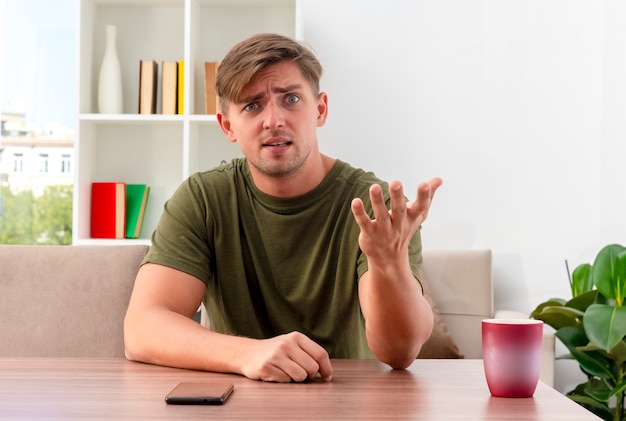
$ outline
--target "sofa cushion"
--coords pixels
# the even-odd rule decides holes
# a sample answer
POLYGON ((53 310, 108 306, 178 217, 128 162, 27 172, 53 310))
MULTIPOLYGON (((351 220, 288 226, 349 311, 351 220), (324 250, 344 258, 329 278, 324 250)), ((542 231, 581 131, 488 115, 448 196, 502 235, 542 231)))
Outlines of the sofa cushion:
POLYGON ((32 246, 0 245, 0 289, 0 307, 2 314, 0 321, 0 356, 47 357, 124 357, 123 321, 138 268, 148 249, 147 245, 82 246, 32 246))
POLYGON ((440 315, 448 330, 464 357, 468 359, 482 359, 481 326, 481 319, 494 317, 491 250, 485 250, 424 250, 422 269, 431 291, 433 299, 437 304, 440 315))
POLYGON ((463 355, 459 352, 459 348, 451 336, 446 325, 442 319, 437 305, 433 298, 431 289, 428 282, 423 273, 420 279, 423 287, 425 297, 431 306, 433 313, 433 330, 430 338, 423 346, 418 356, 419 359, 454 359, 463 358, 463 355))

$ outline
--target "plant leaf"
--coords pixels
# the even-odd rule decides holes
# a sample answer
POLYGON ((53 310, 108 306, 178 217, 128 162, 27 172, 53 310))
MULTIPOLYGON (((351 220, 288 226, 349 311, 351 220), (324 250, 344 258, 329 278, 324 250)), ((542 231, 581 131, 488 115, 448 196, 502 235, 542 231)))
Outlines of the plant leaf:
POLYGON ((530 316, 534 318, 535 313, 536 314, 540 314, 542 310, 546 307, 559 306, 563 306, 566 304, 566 300, 559 298, 552 298, 540 304, 534 309, 530 316))
POLYGON ((610 381, 614 385, 616 381, 612 370, 613 361, 597 351, 583 351, 582 349, 588 345, 589 341, 582 327, 567 326, 556 331, 555 335, 568 349, 572 356, 579 364, 581 369, 588 374, 610 381))
POLYGON ((584 391, 587 395, 591 397, 595 400, 603 402, 608 403, 609 399, 615 394, 614 389, 609 389, 604 383, 595 381, 597 382, 590 382, 590 385, 586 387, 584 391))
POLYGON ((617 294, 616 301, 618 305, 623 305, 626 294, 626 248, 617 256, 616 267, 616 288, 617 294))
POLYGON ((625 363, 626 361, 626 343, 622 340, 618 342, 618 343, 615 347, 610 350, 609 355, 610 357, 616 361, 620 365, 625 363))
POLYGON ((613 418, 612 412, 608 405, 600 401, 594 399, 586 394, 585 390, 594 383, 590 380, 586 382, 577 385, 575 389, 567 393, 566 396, 575 402, 586 408, 588 410, 605 420, 612 420, 613 418))
POLYGON ((601 419, 608 421, 612 421, 614 416, 612 410, 605 405, 600 402, 596 401, 590 397, 585 395, 568 395, 568 399, 569 398, 601 419))
POLYGON ((591 274, 594 284, 601 294, 608 298, 616 300, 620 307, 626 293, 626 261, 617 257, 626 250, 623 246, 616 244, 612 244, 606 246, 600 250, 594 261, 591 274))
POLYGON ((585 311, 590 305, 596 303, 598 298, 598 290, 590 290, 580 295, 576 296, 570 300, 565 303, 564 306, 573 308, 577 309, 581 311, 585 311))
POLYGON ((572 297, 577 297, 582 294, 591 290, 594 285, 592 279, 591 270, 591 266, 588 262, 580 265, 576 267, 572 274, 572 297))
POLYGON ((583 325, 586 335, 593 344, 606 351, 609 352, 623 339, 626 334, 626 307, 617 307, 601 304, 593 304, 587 310, 583 318, 583 325))
POLYGON ((608 353, 602 349, 591 343, 584 347, 577 348, 581 351, 596 351, 601 353, 607 357, 613 360, 618 364, 623 364, 626 360, 626 343, 622 340, 613 348, 608 353))
POLYGON ((541 312, 532 314, 531 317, 543 321, 552 327, 557 330, 567 326, 580 326, 582 318, 584 314, 583 312, 574 308, 561 306, 546 306, 541 309, 541 312))

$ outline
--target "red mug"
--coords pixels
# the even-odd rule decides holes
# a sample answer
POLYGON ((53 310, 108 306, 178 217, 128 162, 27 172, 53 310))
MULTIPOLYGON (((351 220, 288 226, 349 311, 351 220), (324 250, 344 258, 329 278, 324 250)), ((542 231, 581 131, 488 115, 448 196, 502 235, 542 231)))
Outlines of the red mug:
POLYGON ((529 319, 484 319, 482 323, 482 341, 484 370, 488 386, 492 395, 498 397, 519 398, 532 397, 536 388, 539 379, 542 357, 543 322, 539 320, 529 319))

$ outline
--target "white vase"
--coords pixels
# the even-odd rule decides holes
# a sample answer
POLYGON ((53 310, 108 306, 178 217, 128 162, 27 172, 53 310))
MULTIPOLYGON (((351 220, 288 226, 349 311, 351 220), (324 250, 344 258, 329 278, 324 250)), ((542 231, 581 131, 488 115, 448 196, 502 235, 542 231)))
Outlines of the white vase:
POLYGON ((105 50, 100 70, 98 90, 98 109, 100 113, 113 114, 121 114, 123 110, 122 85, 121 69, 116 49, 116 26, 108 24, 105 28, 105 50))

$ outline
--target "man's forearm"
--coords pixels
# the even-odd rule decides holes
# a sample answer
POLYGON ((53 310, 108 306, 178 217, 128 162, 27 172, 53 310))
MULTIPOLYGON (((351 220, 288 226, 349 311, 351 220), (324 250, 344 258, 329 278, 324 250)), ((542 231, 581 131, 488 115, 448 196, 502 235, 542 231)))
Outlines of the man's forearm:
POLYGON ((433 317, 431 307, 423 296, 420 285, 407 266, 386 265, 380 269, 370 263, 370 270, 364 274, 359 282, 359 291, 363 313, 366 320, 366 335, 370 348, 377 358, 395 368, 405 368, 413 362, 432 331, 433 317))
POLYGON ((320 376, 324 381, 332 380, 332 368, 328 354, 321 346, 299 332, 293 332, 262 340, 217 333, 206 329, 190 319, 173 312, 159 310, 141 313, 145 320, 135 319, 131 313, 126 322, 126 353, 128 359, 156 364, 190 369, 241 374, 251 379, 279 382, 300 382, 320 376))
POLYGON ((146 311, 136 315, 128 314, 125 323, 125 351, 128 359, 138 361, 181 368, 221 372, 231 372, 240 373, 237 364, 238 359, 237 350, 245 349, 245 345, 240 342, 250 341, 249 339, 223 335, 209 330, 183 315, 166 310, 155 309, 151 311, 146 311))

